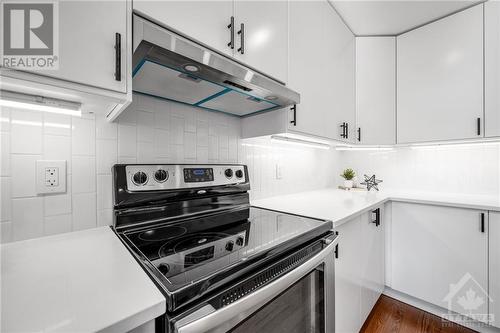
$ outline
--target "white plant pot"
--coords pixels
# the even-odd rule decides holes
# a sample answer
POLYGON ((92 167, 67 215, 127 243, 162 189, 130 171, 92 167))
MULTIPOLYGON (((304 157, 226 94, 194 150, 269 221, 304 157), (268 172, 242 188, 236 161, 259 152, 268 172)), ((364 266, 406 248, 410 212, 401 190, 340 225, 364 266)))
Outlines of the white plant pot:
POLYGON ((344 180, 344 187, 349 189, 353 187, 353 180, 344 180))

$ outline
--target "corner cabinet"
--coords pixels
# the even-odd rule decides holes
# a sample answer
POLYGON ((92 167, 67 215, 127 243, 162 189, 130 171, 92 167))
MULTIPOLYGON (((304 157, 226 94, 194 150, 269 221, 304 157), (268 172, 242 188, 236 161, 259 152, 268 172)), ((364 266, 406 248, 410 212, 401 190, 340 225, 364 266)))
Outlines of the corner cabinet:
POLYGON ((246 1, 242 0, 198 1, 165 1, 135 0, 133 4, 134 11, 148 18, 189 38, 193 39, 237 60, 279 81, 286 82, 287 78, 287 60, 288 50, 287 46, 288 32, 288 5, 286 1, 246 1))
POLYGON ((391 280, 391 288, 395 290, 417 298, 438 306, 464 315, 473 314, 480 316, 488 313, 488 211, 408 203, 392 202, 392 222, 390 234, 391 280), (482 298, 477 304, 464 304, 463 299, 468 297, 466 293, 470 290, 474 292, 473 296, 482 298))
POLYGON ((335 229, 340 233, 335 265, 335 318, 336 332, 343 333, 358 332, 384 289, 385 279, 385 259, 384 255, 385 247, 384 222, 384 210, 382 206, 373 211, 365 213, 358 217, 344 223, 335 229))
POLYGON ((398 36, 397 43, 397 143, 403 143, 480 138, 484 136, 483 99, 483 4, 471 8, 398 36))
POLYGON ((396 144, 396 37, 356 37, 356 111, 357 127, 355 135, 356 143, 374 145, 389 145, 396 144))
POLYGON ((295 109, 286 109, 244 118, 242 124, 242 134, 244 138, 284 133, 295 133, 347 142, 354 142, 355 126, 355 37, 332 7, 327 1, 288 1, 289 36, 288 43, 288 75, 287 86, 301 94, 300 104, 295 105, 295 109))
POLYGON ((484 3, 485 11, 485 96, 485 137, 500 137, 500 46, 500 2, 496 1, 489 1, 484 3))

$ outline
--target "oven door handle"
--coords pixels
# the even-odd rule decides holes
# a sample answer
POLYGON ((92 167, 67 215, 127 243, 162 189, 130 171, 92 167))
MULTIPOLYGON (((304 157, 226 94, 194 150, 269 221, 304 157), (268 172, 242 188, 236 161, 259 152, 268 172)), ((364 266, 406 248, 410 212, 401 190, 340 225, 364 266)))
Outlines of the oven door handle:
MULTIPOLYGON (((251 315, 257 310, 298 281, 324 262, 329 262, 333 266, 333 253, 338 240, 338 236, 332 235, 323 240, 326 246, 323 250, 307 261, 281 277, 258 290, 218 310, 209 305, 203 307, 181 319, 174 324, 176 333, 222 332, 226 332, 251 315)), ((333 275, 333 267, 331 267, 331 272, 333 275)))

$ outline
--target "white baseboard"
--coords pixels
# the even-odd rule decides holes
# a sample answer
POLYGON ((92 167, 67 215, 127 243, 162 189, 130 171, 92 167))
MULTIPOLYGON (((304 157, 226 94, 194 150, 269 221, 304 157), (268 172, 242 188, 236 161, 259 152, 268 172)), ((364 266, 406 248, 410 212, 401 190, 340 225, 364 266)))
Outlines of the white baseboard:
MULTIPOLYGON (((449 319, 443 316, 447 314, 449 310, 435 305, 419 299, 392 289, 386 286, 384 290, 383 294, 400 301, 440 317, 442 318, 449 319)), ((464 316, 457 315, 457 319, 460 318, 464 318, 461 322, 453 320, 455 322, 461 325, 481 333, 500 333, 500 329, 477 321, 471 321, 471 319, 464 316)))

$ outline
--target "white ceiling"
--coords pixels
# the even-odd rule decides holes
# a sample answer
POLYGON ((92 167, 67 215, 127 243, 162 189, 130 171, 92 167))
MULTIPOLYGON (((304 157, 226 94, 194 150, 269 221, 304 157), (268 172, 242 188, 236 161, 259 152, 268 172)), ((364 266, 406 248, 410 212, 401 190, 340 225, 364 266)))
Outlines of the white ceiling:
POLYGON ((346 0, 342 1, 330 1, 356 35, 395 35, 440 18, 482 1, 475 0, 459 1, 452 0, 446 1, 434 1, 430 0, 412 1, 399 0, 385 1, 379 1, 375 0, 369 1, 346 0))

